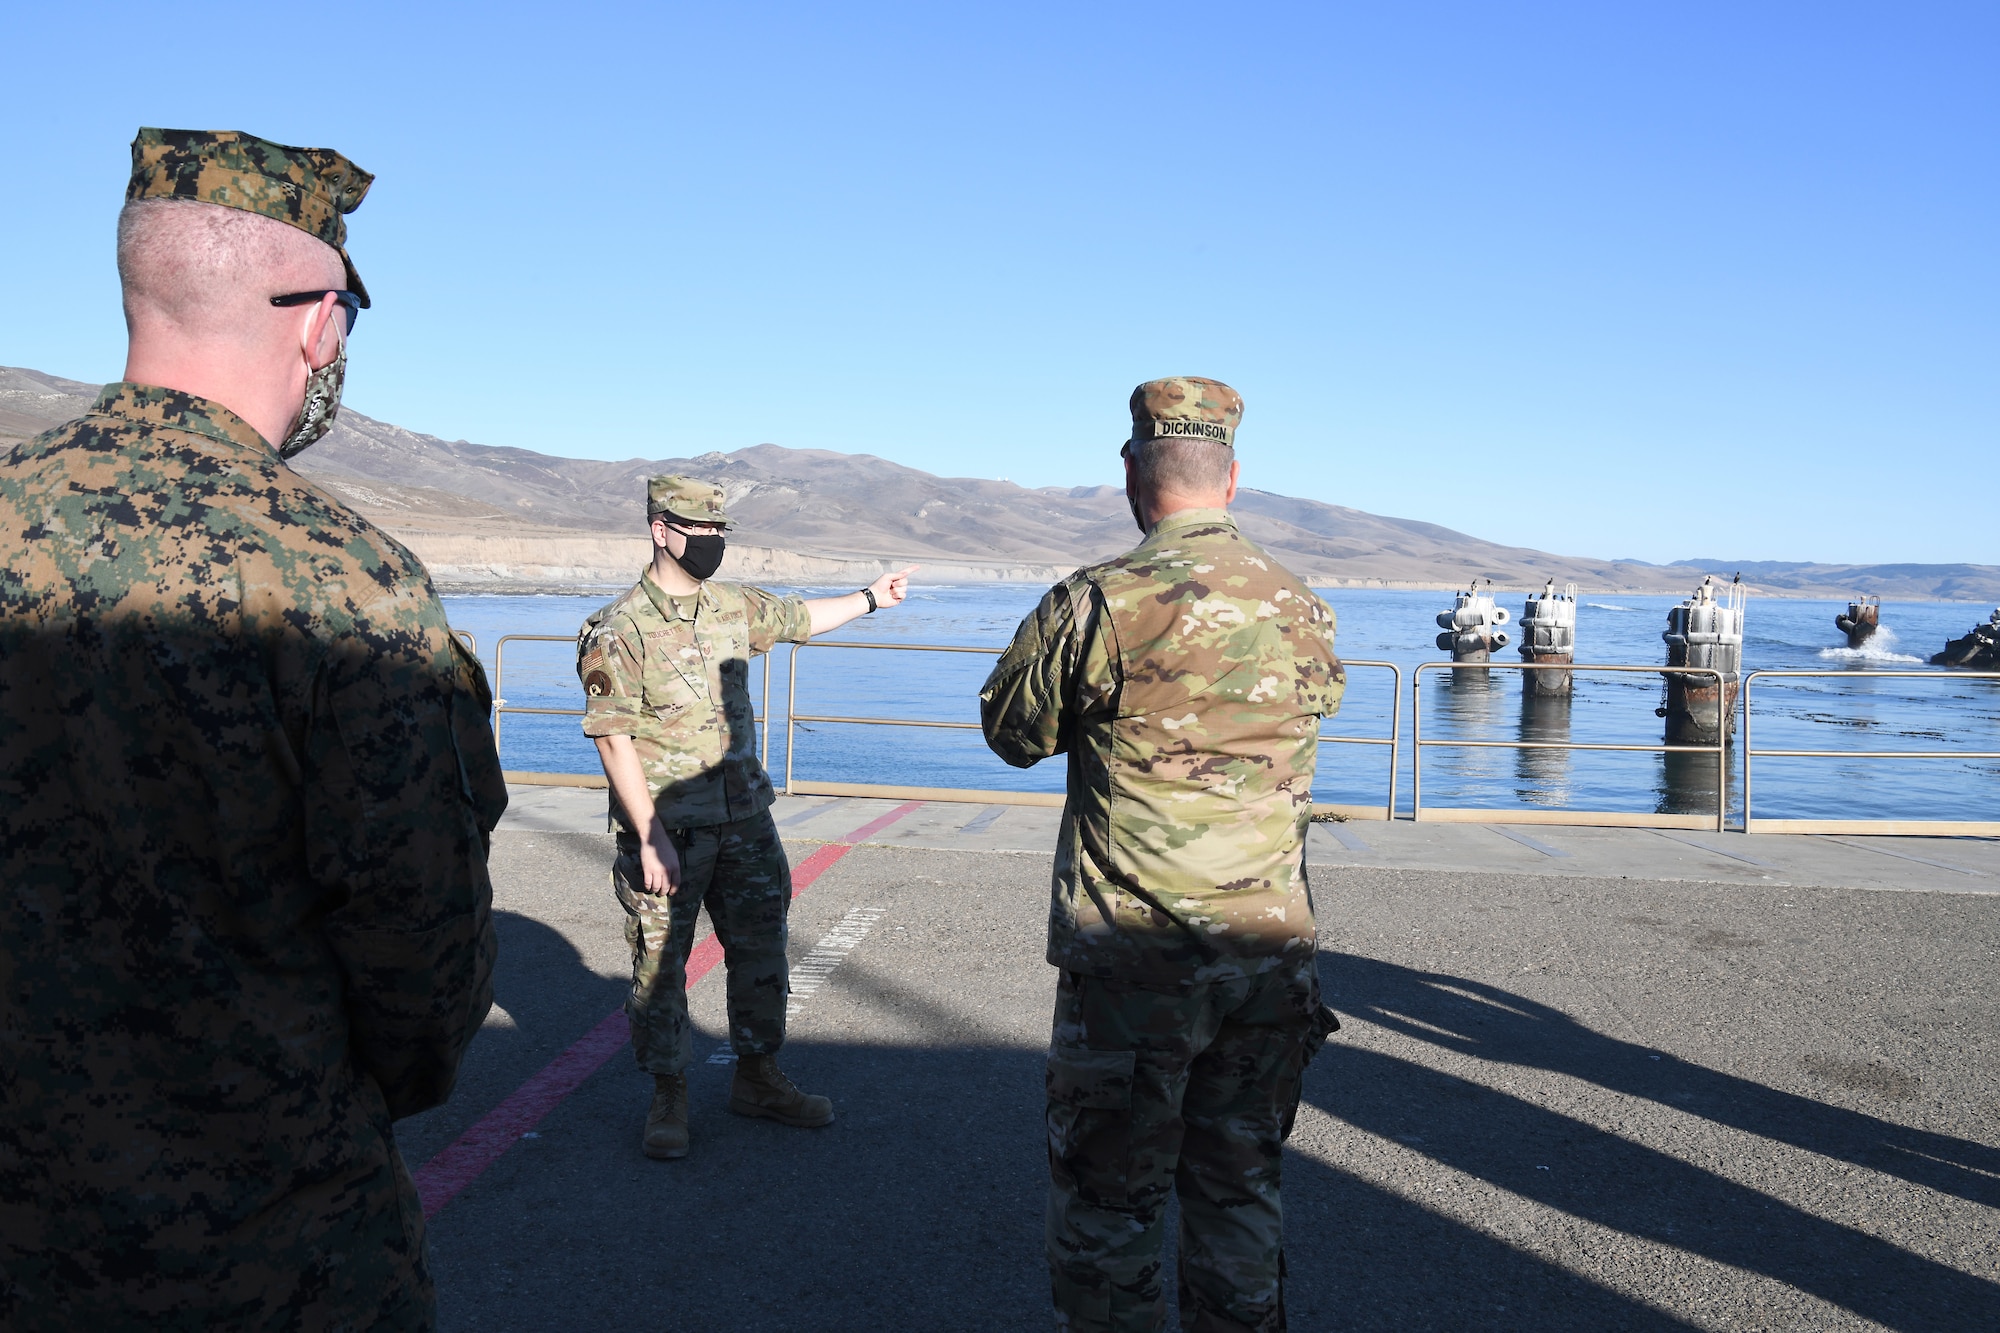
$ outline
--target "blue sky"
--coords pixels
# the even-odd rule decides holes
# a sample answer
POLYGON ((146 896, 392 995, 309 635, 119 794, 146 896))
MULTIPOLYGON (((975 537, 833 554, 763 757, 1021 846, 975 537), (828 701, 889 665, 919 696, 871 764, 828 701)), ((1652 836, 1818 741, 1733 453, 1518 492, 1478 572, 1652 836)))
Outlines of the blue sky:
POLYGON ((379 176, 349 243, 376 300, 353 344, 347 402, 368 414, 444 436, 584 457, 667 456, 770 443, 872 453, 934 472, 1061 486, 1114 482, 1131 385, 1162 373, 1213 374, 1244 392, 1246 483, 1561 552, 1612 557, 2000 562, 1992 464, 2000 427, 2000 8, 1988 3, 1736 3, 1178 5, 510 6, 20 6, 8 19, 8 133, 0 138, 0 362, 101 381, 123 365, 111 235, 136 125, 222 127, 341 150, 379 176))

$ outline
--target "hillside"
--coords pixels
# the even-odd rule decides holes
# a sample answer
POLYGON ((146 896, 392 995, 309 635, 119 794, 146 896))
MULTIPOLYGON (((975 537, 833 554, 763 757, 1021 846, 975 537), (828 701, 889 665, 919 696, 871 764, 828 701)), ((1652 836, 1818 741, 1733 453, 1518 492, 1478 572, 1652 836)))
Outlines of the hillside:
MULTIPOLYGON (((297 468, 409 543, 446 586, 539 588, 626 582, 646 557, 641 512, 645 478, 658 472, 689 472, 723 485, 736 523, 726 575, 796 582, 849 581, 898 562, 920 562, 933 581, 1051 581, 1077 565, 1127 549, 1136 535, 1118 487, 1026 488, 999 480, 940 477, 875 457, 767 444, 690 458, 587 460, 438 439, 344 409, 328 437, 297 460, 297 468)), ((1785 596, 1843 596, 1860 589, 1893 598, 2000 598, 2000 567, 1967 565, 1841 565, 1704 561, 1665 566, 1564 556, 1492 543, 1447 528, 1259 490, 1244 490, 1234 508, 1245 531, 1304 577, 1323 586, 1453 587, 1477 578, 1507 589, 1539 588, 1548 577, 1593 591, 1685 593, 1706 572, 1743 572, 1756 590, 1785 596)), ((0 368, 0 447, 83 413, 98 387, 22 369, 0 368)))

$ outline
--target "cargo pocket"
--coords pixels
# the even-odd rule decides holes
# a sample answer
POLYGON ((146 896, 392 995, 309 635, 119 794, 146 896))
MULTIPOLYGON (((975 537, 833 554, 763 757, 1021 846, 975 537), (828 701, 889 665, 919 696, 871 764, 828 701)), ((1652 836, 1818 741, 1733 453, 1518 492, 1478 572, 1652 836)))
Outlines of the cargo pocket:
POLYGON ((1336 1013, 1318 999, 1318 987, 1316 983, 1312 990, 1314 1011, 1305 1031, 1296 1066, 1289 1080, 1289 1092, 1281 1104, 1280 1138, 1288 1140, 1293 1128, 1298 1106, 1302 1097, 1304 1071, 1323 1048, 1332 1033, 1339 1030, 1340 1024, 1336 1013))
POLYGON ((1132 1136, 1131 1117, 1136 1053, 1056 1045, 1050 1048, 1046 1068, 1048 1142, 1052 1180, 1056 1187, 1093 1206, 1121 1206, 1128 1198, 1132 1136))
POLYGON ((1323 1003, 1319 1003, 1307 1036, 1304 1063, 1309 1064, 1317 1055, 1332 1034, 1340 1029, 1340 1023, 1334 1011, 1323 1003))

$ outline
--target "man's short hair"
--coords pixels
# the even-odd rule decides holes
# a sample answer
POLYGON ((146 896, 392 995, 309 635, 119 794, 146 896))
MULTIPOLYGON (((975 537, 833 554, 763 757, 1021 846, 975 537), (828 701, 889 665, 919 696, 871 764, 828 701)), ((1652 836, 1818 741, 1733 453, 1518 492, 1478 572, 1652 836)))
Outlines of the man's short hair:
POLYGON ((1227 490, 1231 463, 1234 457, 1233 447, 1213 440, 1173 436, 1144 441, 1134 441, 1128 446, 1133 457, 1135 478, 1139 485, 1153 495, 1165 492, 1185 496, 1205 496, 1219 494, 1227 490))
POLYGON ((280 294, 275 285, 289 275, 307 273, 339 263, 338 252, 304 231, 279 221, 237 209, 187 200, 143 199, 126 203, 118 217, 117 259, 128 329, 141 308, 193 333, 218 334, 226 332, 247 289, 263 296, 280 294))

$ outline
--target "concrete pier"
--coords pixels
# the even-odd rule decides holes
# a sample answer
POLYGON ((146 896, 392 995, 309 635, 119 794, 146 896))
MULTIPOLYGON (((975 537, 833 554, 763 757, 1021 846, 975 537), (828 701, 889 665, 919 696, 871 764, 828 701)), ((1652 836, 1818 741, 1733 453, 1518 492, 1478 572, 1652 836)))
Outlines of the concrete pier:
MULTIPOLYGON (((1345 1026, 1312 1068, 1285 1168, 1293 1329, 1967 1329, 2000 1325, 2000 995, 2000 845, 1982 840, 1824 838, 1403 822, 1315 824, 1308 842, 1326 989, 1345 1026)), ((497 1004, 450 1105, 398 1127, 413 1172, 470 1138, 474 1166, 429 1230, 444 1329, 1047 1329, 1042 1251, 1041 1064, 1054 981, 1042 953, 1055 809, 787 797, 775 812, 805 887, 793 904, 794 1016, 783 1065, 806 1087, 834 1097, 838 1122, 807 1132, 727 1115, 720 976, 694 985, 693 1154, 683 1163, 648 1162, 637 1147, 650 1086, 615 1043, 582 1049, 620 1004, 628 976, 600 792, 519 787, 493 856, 502 943, 497 1004)))

